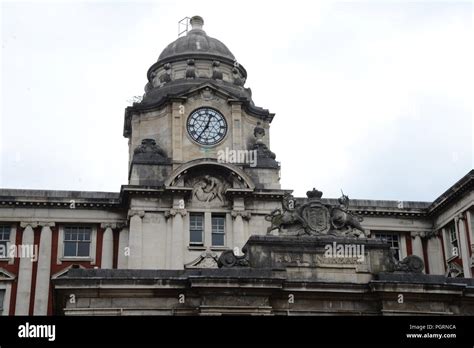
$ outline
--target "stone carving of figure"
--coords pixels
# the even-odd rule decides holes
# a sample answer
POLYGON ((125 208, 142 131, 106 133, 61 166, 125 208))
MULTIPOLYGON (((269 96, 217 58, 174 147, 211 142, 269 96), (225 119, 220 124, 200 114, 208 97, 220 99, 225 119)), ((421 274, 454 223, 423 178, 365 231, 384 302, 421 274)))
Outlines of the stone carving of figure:
POLYGON ((338 230, 358 236, 365 233, 364 229, 360 223, 363 219, 355 215, 348 211, 349 197, 342 192, 342 196, 338 199, 339 207, 334 207, 331 212, 331 222, 334 228, 338 230), (359 232, 354 231, 354 229, 358 230, 359 232))
POLYGON ((153 87, 158 87, 160 84, 160 80, 157 75, 157 72, 155 71, 154 70, 151 74, 151 83, 153 87))
POLYGON ((217 198, 222 202, 224 202, 224 193, 226 185, 216 178, 209 175, 205 175, 199 180, 195 183, 193 191, 194 195, 199 201, 204 202, 210 202, 217 198))
POLYGON ((269 215, 265 216, 265 220, 270 222, 271 224, 267 229, 267 234, 276 229, 281 233, 281 229, 292 225, 299 224, 305 227, 306 223, 299 213, 299 209, 294 198, 291 194, 285 194, 282 203, 283 209, 276 209, 272 211, 269 215))
POLYGON ((219 68, 220 64, 220 62, 216 60, 216 61, 213 62, 213 68, 212 75, 212 79, 218 80, 222 80, 223 79, 223 75, 219 68))
POLYGON ((265 129, 262 127, 260 122, 257 122, 257 126, 254 129, 254 135, 256 139, 256 143, 263 143, 263 138, 265 135, 265 129))
POLYGON ((263 138, 265 135, 265 129, 262 127, 260 122, 257 122, 257 126, 254 129, 255 144, 253 145, 252 149, 257 151, 257 165, 260 163, 262 166, 264 164, 271 167, 277 167, 280 165, 275 161, 276 155, 263 143, 263 138))
POLYGON ((238 86, 244 86, 245 82, 245 79, 241 78, 241 77, 237 68, 233 68, 232 72, 233 74, 233 83, 238 86))
POLYGON ((187 65, 188 65, 186 69, 186 78, 192 78, 192 79, 196 78, 195 63, 194 59, 188 59, 187 61, 187 65))
POLYGON ((339 199, 338 197, 338 201, 342 209, 347 210, 349 202, 349 197, 346 195, 341 191, 342 193, 342 195, 339 199))
POLYGON ((171 72, 170 74, 171 65, 168 63, 167 63, 164 65, 165 73, 160 76, 160 83, 163 84, 171 81, 171 72))
POLYGON ((145 94, 149 92, 153 87, 153 84, 149 82, 148 82, 145 87, 145 94))

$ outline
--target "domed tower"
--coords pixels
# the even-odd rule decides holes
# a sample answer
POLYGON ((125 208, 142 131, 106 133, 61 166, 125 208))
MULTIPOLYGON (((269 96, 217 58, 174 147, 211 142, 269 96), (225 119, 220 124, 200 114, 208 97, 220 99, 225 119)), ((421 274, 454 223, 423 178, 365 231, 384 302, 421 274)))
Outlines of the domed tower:
POLYGON ((190 19, 191 30, 167 46, 159 56, 158 61, 149 68, 147 75, 148 80, 142 101, 126 109, 125 115, 124 136, 129 138, 129 184, 162 185, 174 169, 185 163, 202 158, 213 159, 237 165, 245 169, 257 182, 257 186, 278 188, 279 165, 275 160, 275 155, 269 151, 269 127, 274 115, 265 109, 255 106, 250 88, 245 87, 247 72, 229 49, 220 41, 207 35, 203 28, 204 20, 199 16, 195 16, 190 19), (265 173, 266 179, 259 180, 257 173, 265 173), (260 132, 261 137, 257 139, 255 133, 260 132), (252 157, 256 152, 257 158, 252 157))
MULTIPOLYGON (((199 265, 203 250, 218 252, 228 248, 242 248, 252 233, 266 233, 267 221, 263 218, 273 209, 281 207, 280 167, 269 147, 269 127, 274 115, 265 109, 255 106, 250 89, 245 87, 247 72, 233 54, 222 42, 207 35, 203 28, 204 20, 197 15, 190 19, 191 30, 167 46, 153 65, 148 70, 144 96, 140 102, 126 108, 125 115, 124 134, 129 140, 129 185, 123 186, 122 193, 128 207, 130 256, 128 260, 128 268, 158 268, 177 269, 199 265)), ((214 254, 206 264, 215 262, 214 254)))

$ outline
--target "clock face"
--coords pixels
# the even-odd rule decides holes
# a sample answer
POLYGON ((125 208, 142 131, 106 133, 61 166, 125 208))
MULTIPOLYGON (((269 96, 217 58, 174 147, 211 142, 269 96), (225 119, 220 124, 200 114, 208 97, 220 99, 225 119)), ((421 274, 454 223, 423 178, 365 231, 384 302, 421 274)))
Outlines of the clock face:
POLYGON ((210 108, 204 107, 192 112, 187 121, 187 130, 192 139, 196 142, 203 145, 213 145, 218 143, 225 137, 227 130, 227 124, 223 115, 216 110, 210 108))

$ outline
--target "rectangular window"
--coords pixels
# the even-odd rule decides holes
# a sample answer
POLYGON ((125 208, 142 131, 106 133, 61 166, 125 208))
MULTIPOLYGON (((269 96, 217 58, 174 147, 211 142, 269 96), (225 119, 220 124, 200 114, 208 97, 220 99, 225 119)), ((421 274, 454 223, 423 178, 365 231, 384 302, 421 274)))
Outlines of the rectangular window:
POLYGON ((204 231, 203 227, 204 215, 200 213, 191 213, 190 216, 190 245, 203 245, 203 231, 204 231))
POLYGON ((8 256, 6 254, 2 255, 3 251, 6 253, 8 249, 10 240, 11 226, 5 225, 0 225, 0 245, 4 245, 1 249, 0 258, 8 256))
POLYGON ((458 244, 458 240, 455 226, 454 222, 451 222, 450 224, 446 226, 446 230, 448 238, 447 253, 448 259, 450 259, 459 255, 458 244))
POLYGON ((92 232, 92 227, 72 226, 68 226, 64 228, 64 257, 90 257, 91 238, 92 232))
POLYGON ((3 315, 4 304, 5 290, 0 290, 0 316, 3 315))
POLYGON ((224 246, 225 244, 225 216, 221 215, 212 215, 212 246, 224 246))
POLYGON ((385 232, 374 232, 375 239, 379 239, 384 240, 390 243, 391 247, 396 250, 395 254, 395 258, 399 261, 401 257, 400 252, 400 237, 398 233, 393 233, 383 231, 385 232))

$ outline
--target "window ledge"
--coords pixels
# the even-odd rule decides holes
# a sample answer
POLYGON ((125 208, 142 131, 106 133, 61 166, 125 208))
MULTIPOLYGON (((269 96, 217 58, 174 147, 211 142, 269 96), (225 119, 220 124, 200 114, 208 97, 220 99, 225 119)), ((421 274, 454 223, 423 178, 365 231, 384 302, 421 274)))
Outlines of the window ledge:
POLYGON ((84 262, 84 261, 88 262, 92 262, 92 258, 90 257, 64 257, 60 258, 60 261, 65 262, 73 261, 80 262, 84 262))
POLYGON ((225 246, 211 246, 211 250, 214 251, 221 251, 228 250, 229 248, 225 246))
POLYGON ((189 245, 188 248, 188 250, 203 251, 207 250, 206 249, 206 247, 199 245, 189 245))
MULTIPOLYGON (((204 251, 208 249, 209 248, 205 246, 193 245, 189 245, 187 248, 192 251, 204 251)), ((225 246, 211 246, 210 249, 212 251, 221 251, 228 250, 229 248, 225 246)))

